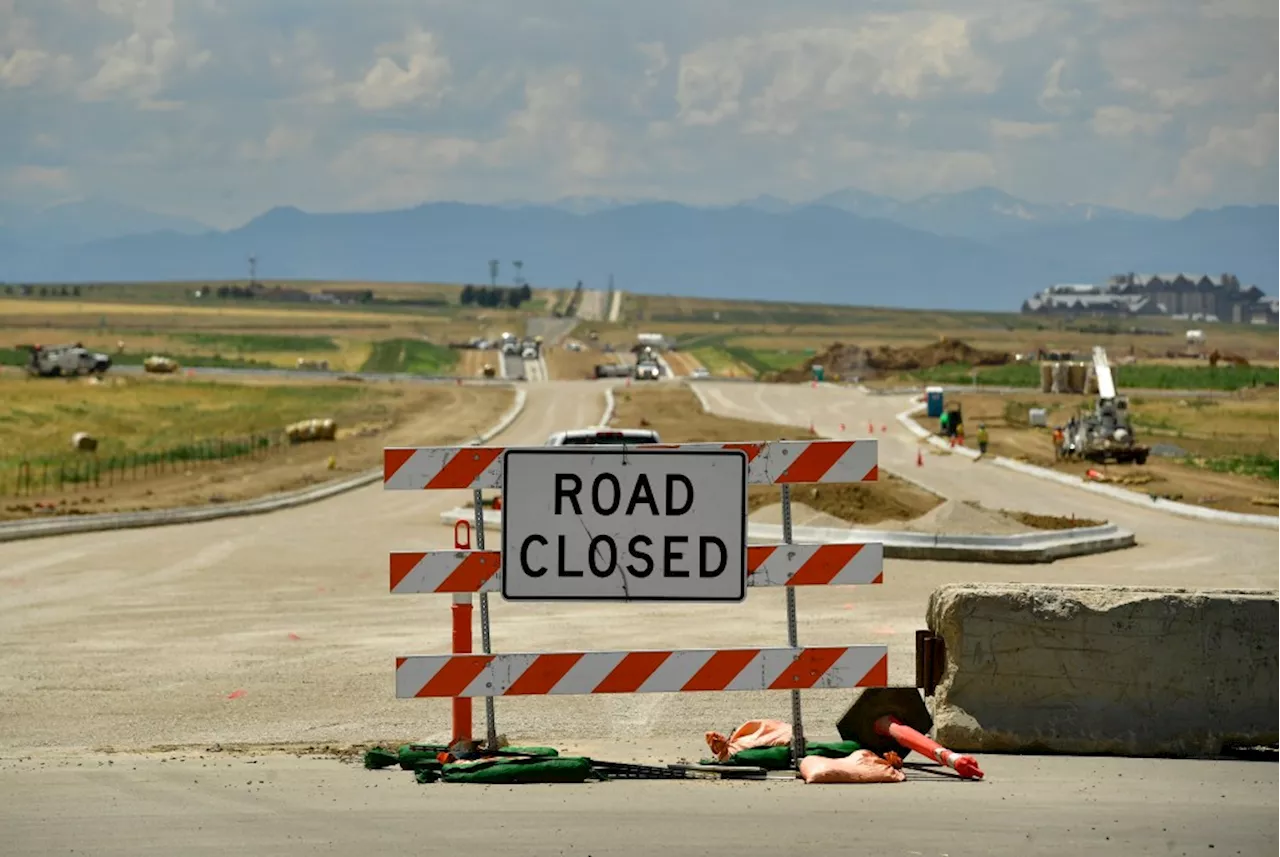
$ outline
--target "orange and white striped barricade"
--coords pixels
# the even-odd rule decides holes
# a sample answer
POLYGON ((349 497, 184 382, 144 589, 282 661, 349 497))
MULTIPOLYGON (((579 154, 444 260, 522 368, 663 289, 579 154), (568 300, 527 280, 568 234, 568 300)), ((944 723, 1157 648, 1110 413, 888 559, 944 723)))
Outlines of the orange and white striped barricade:
MULTIPOLYGON (((475 514, 475 550, 393 551, 390 556, 390 592, 397 594, 452 593, 455 599, 481 593, 482 654, 403 656, 396 660, 397 697, 485 698, 488 741, 495 740, 494 696, 791 689, 795 763, 804 752, 799 690, 887 685, 887 645, 803 647, 798 643, 795 586, 879 584, 884 580, 882 544, 795 544, 792 539, 790 486, 794 484, 864 482, 878 479, 876 441, 817 440, 744 443, 648 444, 624 447, 465 447, 387 448, 384 452, 384 488, 388 490, 472 489, 475 514), (595 535, 588 559, 595 578, 573 571, 548 575, 544 565, 533 571, 523 550, 506 560, 514 563, 512 575, 503 575, 504 551, 485 550, 481 489, 503 490, 504 541, 516 526, 507 526, 514 505, 506 492, 522 480, 535 492, 530 502, 516 503, 517 516, 547 499, 548 489, 535 485, 535 475, 548 473, 526 462, 557 462, 556 471, 590 463, 585 473, 609 476, 608 460, 622 461, 631 477, 647 468, 679 474, 726 463, 712 477, 667 475, 667 508, 671 510, 671 479, 683 480, 692 505, 694 488, 719 484, 723 493, 702 504, 698 527, 718 526, 731 542, 726 552, 745 576, 734 598, 730 576, 719 593, 672 592, 673 583, 648 600, 695 601, 740 600, 750 586, 785 586, 787 598, 788 646, 769 648, 618 652, 491 653, 487 594, 500 591, 510 600, 646 600, 635 578, 630 585, 615 548, 607 567, 595 568, 595 535), (746 545, 746 488, 750 483, 782 486, 783 544, 746 545), (740 529, 712 522, 733 521, 733 504, 721 503, 727 481, 736 483, 741 507, 740 529), (549 579, 573 575, 572 592, 526 583, 545 575, 549 579), (503 484, 512 462, 524 462, 514 472, 527 474, 503 484), (511 589, 517 579, 524 580, 522 591, 511 589)), ((564 516, 580 523, 583 513, 574 500, 574 512, 564 516)), ((555 507, 560 515, 560 484, 557 480, 555 507)), ((654 517, 648 526, 671 523, 654 517)), ((581 478, 559 475, 568 484, 581 478)), ((652 594, 654 581, 642 580, 652 594)), ((545 547, 547 538, 532 535, 545 547)))

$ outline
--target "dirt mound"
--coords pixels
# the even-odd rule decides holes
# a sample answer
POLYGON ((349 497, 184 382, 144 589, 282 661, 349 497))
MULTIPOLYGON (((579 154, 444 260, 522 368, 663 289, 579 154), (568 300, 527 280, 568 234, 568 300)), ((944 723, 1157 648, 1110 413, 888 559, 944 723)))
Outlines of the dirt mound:
POLYGON ((928 345, 898 348, 883 345, 868 349, 860 346, 835 343, 823 352, 807 360, 802 366, 774 374, 769 379, 784 382, 800 382, 811 377, 813 365, 822 366, 829 377, 849 377, 874 378, 881 374, 931 368, 946 364, 963 364, 973 366, 995 366, 1008 364, 1013 358, 1010 353, 977 349, 960 340, 944 337, 928 345))

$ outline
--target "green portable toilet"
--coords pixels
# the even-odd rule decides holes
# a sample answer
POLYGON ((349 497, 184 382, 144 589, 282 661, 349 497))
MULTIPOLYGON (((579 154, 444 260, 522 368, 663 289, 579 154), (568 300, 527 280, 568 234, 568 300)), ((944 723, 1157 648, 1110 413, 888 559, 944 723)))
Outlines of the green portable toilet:
POLYGON ((820 365, 812 365, 813 380, 820 382, 824 380, 824 367, 820 365))

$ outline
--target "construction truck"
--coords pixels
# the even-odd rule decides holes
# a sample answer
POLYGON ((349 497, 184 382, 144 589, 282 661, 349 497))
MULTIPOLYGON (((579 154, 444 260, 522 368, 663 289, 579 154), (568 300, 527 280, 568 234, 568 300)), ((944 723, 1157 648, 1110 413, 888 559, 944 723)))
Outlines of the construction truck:
POLYGON ((1064 431, 1060 456, 1067 458, 1079 458, 1098 463, 1113 461, 1120 463, 1136 462, 1140 465, 1145 464, 1151 448, 1137 442, 1129 415, 1128 398, 1118 395, 1112 371, 1105 350, 1100 347, 1094 347, 1092 367, 1098 390, 1098 395, 1094 411, 1074 416, 1064 431))
POLYGON ((35 345, 29 347, 29 357, 25 368, 29 375, 39 377, 67 377, 83 375, 102 375, 110 368, 112 361, 108 355, 89 351, 79 343, 68 345, 47 346, 35 345))

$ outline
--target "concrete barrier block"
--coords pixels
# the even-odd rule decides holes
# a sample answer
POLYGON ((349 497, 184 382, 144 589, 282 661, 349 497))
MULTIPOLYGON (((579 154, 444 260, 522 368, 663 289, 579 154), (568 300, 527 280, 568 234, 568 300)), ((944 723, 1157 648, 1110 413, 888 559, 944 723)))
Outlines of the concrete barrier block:
POLYGON ((941 587, 930 596, 927 627, 946 641, 946 670, 934 697, 935 736, 940 743, 958 751, 1070 753, 1200 757, 1219 755, 1225 747, 1273 744, 1278 740, 1278 596, 1275 590, 1197 590, 1126 587, 1001 584, 960 584, 941 587))

